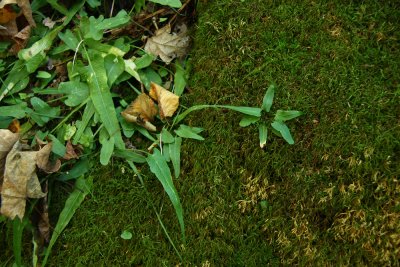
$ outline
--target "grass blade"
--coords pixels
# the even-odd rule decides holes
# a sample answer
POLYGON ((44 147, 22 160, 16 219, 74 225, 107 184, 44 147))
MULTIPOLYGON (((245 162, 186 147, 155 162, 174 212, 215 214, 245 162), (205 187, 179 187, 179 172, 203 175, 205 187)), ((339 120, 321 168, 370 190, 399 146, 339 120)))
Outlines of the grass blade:
POLYGON ((289 129, 286 124, 280 121, 274 121, 275 122, 271 123, 271 126, 281 134, 283 139, 289 143, 290 144, 294 144, 294 141, 292 137, 289 129))
POLYGON ((256 122, 260 119, 259 117, 251 116, 244 116, 241 120, 239 124, 242 127, 246 127, 256 122))
POLYGON ((115 141, 113 137, 110 137, 110 138, 104 141, 103 141, 100 153, 100 163, 105 166, 106 164, 107 166, 112 155, 114 148, 115 141))
POLYGON ((177 130, 175 130, 175 133, 181 137, 185 138, 189 138, 202 141, 205 140, 202 136, 198 135, 198 131, 197 133, 196 130, 191 127, 187 126, 188 125, 181 124, 177 130))
POLYGON ((161 183, 164 189, 168 195, 174 207, 180 226, 181 230, 182 238, 185 242, 185 229, 183 217, 183 211, 181 203, 176 189, 173 183, 171 173, 167 163, 165 159, 162 155, 158 149, 154 149, 153 154, 147 157, 147 162, 150 168, 151 172, 155 174, 157 178, 161 183))
POLYGON ((68 224, 78 208, 83 201, 86 195, 90 192, 92 185, 92 178, 85 179, 81 177, 77 179, 75 184, 75 188, 68 198, 63 209, 60 214, 58 221, 55 227, 50 241, 47 249, 45 253, 45 257, 41 265, 44 267, 46 264, 52 248, 61 233, 65 228, 68 224))
POLYGON ((15 260, 15 264, 16 262, 17 266, 22 266, 22 236, 24 228, 27 223, 26 219, 21 220, 17 216, 13 221, 13 249, 15 260))

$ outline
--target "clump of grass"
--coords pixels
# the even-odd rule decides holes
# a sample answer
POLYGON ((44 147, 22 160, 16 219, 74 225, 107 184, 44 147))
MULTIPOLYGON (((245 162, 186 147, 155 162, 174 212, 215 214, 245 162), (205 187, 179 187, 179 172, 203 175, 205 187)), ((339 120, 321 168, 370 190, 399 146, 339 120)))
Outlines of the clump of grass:
MULTIPOLYGON (((329 3, 274 3, 261 0, 235 1, 223 0, 201 5, 192 54, 193 71, 190 92, 182 99, 188 106, 205 103, 260 106, 265 89, 272 83, 277 84, 274 107, 302 110, 306 115, 290 125, 296 144, 291 147, 279 138, 272 137, 264 152, 259 149, 256 127, 240 128, 236 113, 214 110, 200 111, 186 119, 186 124, 205 128, 205 142, 190 141, 183 143, 181 177, 175 182, 184 207, 187 230, 187 245, 180 247, 184 263, 201 266, 238 265, 255 266, 269 264, 337 264, 341 265, 368 264, 395 264, 399 257, 399 160, 400 138, 398 121, 400 88, 399 6, 396 2, 329 3)), ((151 200, 158 207, 173 239, 178 241, 180 232, 171 206, 162 204, 168 201, 157 181, 145 179, 152 195, 149 199, 131 171, 116 163, 108 168, 95 171, 94 193, 84 203, 59 241, 51 261, 52 265, 105 263, 119 265, 176 265, 179 261, 165 237, 149 205, 151 200), (132 240, 123 240, 119 236, 124 229, 133 233, 132 240)))

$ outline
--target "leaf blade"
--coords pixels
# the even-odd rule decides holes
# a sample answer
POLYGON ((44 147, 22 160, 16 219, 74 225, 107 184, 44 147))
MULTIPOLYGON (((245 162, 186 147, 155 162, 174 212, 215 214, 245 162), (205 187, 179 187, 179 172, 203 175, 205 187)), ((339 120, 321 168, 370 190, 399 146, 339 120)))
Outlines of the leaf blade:
POLYGON ((286 124, 280 121, 273 121, 275 122, 271 123, 271 126, 281 134, 283 139, 288 143, 292 145, 294 144, 294 141, 292 137, 289 129, 286 124))

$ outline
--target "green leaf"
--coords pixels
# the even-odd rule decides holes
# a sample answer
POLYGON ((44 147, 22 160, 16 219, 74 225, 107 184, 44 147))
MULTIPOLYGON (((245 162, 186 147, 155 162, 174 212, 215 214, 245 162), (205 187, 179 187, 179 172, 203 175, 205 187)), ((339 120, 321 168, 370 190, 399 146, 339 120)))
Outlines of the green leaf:
POLYGON ((104 30, 117 28, 126 24, 130 22, 130 17, 125 10, 121 10, 115 17, 104 19, 104 16, 100 15, 97 19, 92 16, 90 18, 82 17, 80 25, 80 28, 83 34, 85 39, 101 40, 104 30))
POLYGON ((169 6, 173 8, 179 8, 183 5, 182 4, 180 0, 148 0, 151 2, 157 3, 163 5, 169 6))
POLYGON ((25 65, 25 61, 23 60, 19 60, 15 62, 15 63, 9 74, 5 80, 2 84, 0 91, 0 102, 6 95, 15 93, 24 89, 28 85, 29 79, 29 73, 25 65), (20 82, 25 81, 22 83, 20 82))
POLYGON ((96 110, 99 115, 101 120, 109 135, 115 139, 115 143, 116 147, 121 148, 125 147, 122 137, 115 109, 110 90, 108 86, 106 72, 104 65, 104 60, 101 56, 96 54, 91 58, 88 57, 89 61, 89 76, 87 77, 87 81, 89 85, 90 95, 92 101, 96 110))
POLYGON ((262 106, 261 108, 267 112, 269 112, 271 108, 273 101, 275 91, 275 87, 274 85, 270 85, 265 94, 263 100, 262 106))
POLYGON ((125 230, 121 233, 120 237, 125 240, 130 240, 132 237, 132 233, 126 230, 125 230))
POLYGON ((149 91, 151 82, 153 82, 157 84, 162 84, 162 80, 159 74, 152 68, 149 67, 138 71, 140 78, 140 79, 146 88, 147 90, 148 88, 149 91))
POLYGON ((136 78, 137 81, 141 82, 141 79, 138 72, 137 73, 137 69, 136 65, 132 59, 126 59, 128 60, 124 60, 125 66, 125 72, 129 73, 132 77, 136 78))
POLYGON ((52 119, 57 118, 60 113, 60 107, 53 107, 49 106, 46 102, 37 97, 32 97, 30 101, 33 108, 35 112, 32 112, 30 115, 33 120, 40 126, 42 126, 52 119))
POLYGON ((87 195, 90 191, 92 186, 92 179, 90 176, 87 180, 82 177, 77 179, 75 184, 75 188, 66 201, 65 205, 59 216, 57 223, 54 229, 47 249, 45 252, 45 257, 43 261, 41 266, 45 267, 52 248, 60 235, 65 228, 68 224, 78 208, 81 204, 87 195))
POLYGON ((68 48, 74 51, 78 48, 79 42, 78 38, 77 38, 76 34, 69 29, 68 29, 64 32, 66 33, 59 32, 61 33, 58 33, 59 38, 61 39, 68 48))
POLYGON ((178 137, 175 137, 175 139, 173 143, 168 145, 169 151, 169 155, 172 162, 174 168, 174 172, 175 178, 178 178, 180 174, 180 156, 181 148, 182 138, 178 137))
POLYGON ((28 222, 25 218, 21 220, 21 219, 17 217, 13 219, 13 249, 15 260, 15 264, 16 262, 17 266, 22 266, 22 243, 23 233, 24 229, 28 222))
POLYGON ((180 64, 176 64, 176 71, 174 77, 174 93, 179 96, 181 96, 186 86, 186 74, 187 76, 185 69, 180 64))
POLYGON ((180 226, 183 239, 185 241, 185 229, 183 217, 183 212, 180 200, 176 189, 173 183, 171 173, 167 163, 162 155, 158 149, 154 149, 153 154, 147 157, 147 162, 150 168, 151 172, 155 174, 157 178, 161 183, 164 189, 168 195, 174 207, 180 226))
POLYGON ((15 105, 5 106, 0 106, 0 113, 2 117, 11 117, 15 118, 20 119, 26 116, 27 108, 27 104, 26 102, 22 102, 20 103, 15 105))
POLYGON ((280 121, 273 121, 275 122, 271 123, 271 126, 281 134, 283 139, 286 141, 290 144, 294 144, 294 141, 292 137, 289 129, 286 124, 280 121))
POLYGON ((125 66, 124 61, 121 57, 113 55, 114 54, 109 54, 104 58, 104 62, 107 75, 108 79, 108 85, 111 89, 111 87, 120 75, 124 72, 125 66))
POLYGON ((138 163, 142 163, 146 162, 146 157, 141 154, 140 154, 133 150, 123 149, 115 149, 114 152, 114 156, 125 159, 132 162, 138 163))
POLYGON ((268 135, 268 130, 266 125, 264 124, 260 124, 259 127, 259 135, 260 147, 263 148, 266 146, 267 139, 268 135))
POLYGON ((174 142, 174 138, 170 132, 164 127, 161 132, 161 133, 157 135, 160 140, 164 143, 172 143, 174 142))
POLYGON ((189 138, 201 141, 205 139, 201 136, 197 134, 199 133, 191 127, 187 126, 188 125, 181 124, 177 130, 175 130, 175 133, 181 137, 185 138, 189 138))
POLYGON ((299 111, 293 110, 286 110, 288 111, 282 110, 278 110, 275 115, 275 118, 273 118, 277 121, 287 121, 293 119, 302 115, 303 115, 303 113, 299 111))
POLYGON ((38 71, 37 75, 35 76, 38 77, 36 78, 47 79, 51 77, 51 74, 45 71, 38 71))
POLYGON ((57 178, 57 180, 62 181, 66 181, 78 178, 79 177, 86 173, 90 168, 90 162, 87 157, 83 157, 74 164, 73 168, 68 171, 61 174, 57 178))
POLYGON ((65 94, 68 98, 63 102, 68 106, 77 106, 86 101, 89 96, 89 88, 87 84, 82 82, 76 81, 69 81, 67 82, 63 82, 59 84, 59 93, 65 94))
POLYGON ((60 142, 54 135, 50 134, 49 133, 50 140, 53 142, 52 147, 52 152, 57 155, 61 157, 63 157, 66 153, 66 148, 63 143, 60 142))
POLYGON ((86 1, 91 8, 95 8, 100 6, 101 4, 102 3, 98 0, 86 0, 86 1))
POLYGON ((76 124, 77 130, 74 136, 73 140, 73 144, 75 144, 76 145, 79 141, 88 125, 95 112, 94 106, 92 102, 93 101, 88 101, 88 103, 87 103, 82 116, 82 121, 79 122, 79 124, 77 120, 76 124))
POLYGON ((171 161, 170 154, 170 149, 169 151, 170 144, 166 143, 164 143, 162 149, 163 147, 162 154, 167 162, 170 162, 171 161))
POLYGON ((141 57, 136 59, 135 58, 134 62, 136 66, 136 69, 142 69, 147 67, 151 65, 155 58, 153 55, 146 53, 141 57))
POLYGON ((244 116, 241 120, 239 124, 242 127, 246 127, 258 121, 259 121, 260 118, 259 117, 251 116, 244 116))
POLYGON ((86 38, 85 43, 88 47, 97 51, 102 52, 106 54, 112 54, 116 56, 122 57, 127 53, 114 46, 108 44, 104 44, 98 41, 91 39, 87 39, 86 38))
POLYGON ((174 121, 174 124, 178 124, 181 121, 188 115, 192 112, 195 111, 204 109, 209 108, 224 108, 239 112, 250 116, 260 117, 261 115, 261 110, 260 108, 250 107, 234 106, 224 105, 197 105, 189 108, 185 111, 179 115, 178 115, 174 121))
POLYGON ((100 153, 100 163, 105 166, 106 164, 107 166, 114 150, 114 147, 115 141, 113 137, 109 138, 109 139, 102 142, 102 145, 100 153))

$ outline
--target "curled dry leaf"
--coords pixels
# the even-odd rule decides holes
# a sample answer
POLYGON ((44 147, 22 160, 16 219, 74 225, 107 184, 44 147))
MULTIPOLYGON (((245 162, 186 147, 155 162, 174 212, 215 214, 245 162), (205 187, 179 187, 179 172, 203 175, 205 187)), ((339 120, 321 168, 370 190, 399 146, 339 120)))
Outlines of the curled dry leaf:
POLYGON ((11 150, 7 155, 5 164, 4 177, 1 193, 2 202, 1 213, 7 217, 13 219, 17 216, 22 219, 25 212, 26 198, 43 198, 47 193, 43 193, 36 172, 36 166, 48 172, 56 171, 60 167, 59 163, 54 166, 49 163, 49 157, 53 143, 49 143, 38 151, 29 151, 30 147, 17 141, 13 146, 11 150))
POLYGON ((155 35, 147 40, 144 50, 156 56, 159 56, 165 63, 169 64, 174 58, 179 57, 186 55, 190 43, 190 39, 187 33, 187 29, 186 25, 181 25, 179 33, 171 33, 171 25, 169 24, 164 27, 156 31, 155 35))
POLYGON ((157 101, 159 106, 161 120, 167 117, 171 117, 175 112, 177 109, 179 105, 179 96, 178 96, 162 87, 162 86, 156 84, 152 82, 151 85, 150 91, 149 93, 152 98, 157 101))
POLYGON ((0 27, 0 35, 7 40, 13 40, 14 42, 13 46, 10 48, 9 53, 11 54, 15 54, 19 51, 26 46, 29 36, 30 36, 31 28, 36 26, 35 22, 32 16, 32 12, 29 0, 2 0, 0 3, 0 27), (16 18, 22 14, 28 23, 28 24, 21 25, 17 24, 16 18), (18 13, 15 12, 12 7, 13 4, 17 4, 22 12, 18 13))
POLYGON ((156 127, 151 123, 157 113, 157 110, 154 103, 148 95, 142 93, 120 114, 125 118, 126 121, 130 122, 134 122, 138 124, 151 131, 156 131, 156 127))
POLYGON ((63 155, 63 159, 68 160, 72 159, 76 159, 79 158, 79 157, 75 151, 75 150, 70 140, 68 140, 66 144, 66 152, 64 156, 63 155))

